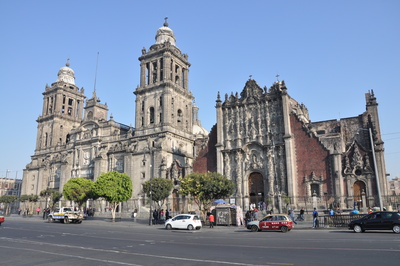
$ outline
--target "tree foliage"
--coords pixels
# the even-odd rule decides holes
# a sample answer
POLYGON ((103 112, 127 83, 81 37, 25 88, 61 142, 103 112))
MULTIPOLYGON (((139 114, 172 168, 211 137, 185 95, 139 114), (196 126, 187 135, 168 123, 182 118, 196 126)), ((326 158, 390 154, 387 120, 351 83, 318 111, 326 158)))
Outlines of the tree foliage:
MULTIPOLYGON (((39 196, 37 195, 32 194, 28 195, 24 194, 26 195, 21 195, 19 199, 20 202, 28 202, 28 209, 31 214, 33 210, 33 206, 32 204, 33 202, 37 202, 39 200, 39 196)), ((28 214, 28 213, 29 212, 25 213, 28 214)))
POLYGON ((39 196, 37 195, 32 194, 28 195, 24 194, 26 195, 21 195, 19 199, 20 202, 27 202, 25 201, 32 202, 37 202, 39 198, 39 196))
POLYGON ((5 205, 5 215, 8 215, 10 212, 10 205, 15 202, 16 202, 18 198, 17 197, 16 195, 4 195, 0 197, 0 203, 4 203, 5 205))
POLYGON ((68 180, 68 182, 64 184, 63 190, 63 194, 66 199, 76 202, 79 206, 80 209, 84 203, 89 199, 91 199, 95 198, 94 190, 95 184, 92 180, 83 178, 75 178, 68 180))
POLYGON ((233 182, 222 175, 218 173, 212 172, 206 173, 193 173, 182 178, 181 181, 179 192, 184 195, 188 195, 192 196, 194 201, 198 206, 200 211, 202 211, 204 217, 205 212, 211 207, 211 204, 214 200, 226 198, 232 194, 235 186, 233 182))
POLYGON ((166 200, 169 196, 173 188, 173 184, 172 180, 158 177, 157 178, 153 178, 149 181, 146 181, 143 185, 143 192, 150 198, 155 202, 156 202, 159 208, 164 204, 165 198, 166 200))
POLYGON ((120 173, 116 171, 108 172, 101 174, 95 183, 94 191, 97 196, 103 198, 112 205, 112 217, 115 221, 115 214, 117 206, 122 202, 126 201, 132 197, 132 187, 133 189, 131 178, 125 173, 120 173))
POLYGON ((48 188, 46 189, 41 191, 40 193, 40 197, 45 197, 47 202, 48 199, 49 201, 48 203, 50 208, 52 209, 57 202, 62 198, 63 194, 57 190, 55 189, 48 188))

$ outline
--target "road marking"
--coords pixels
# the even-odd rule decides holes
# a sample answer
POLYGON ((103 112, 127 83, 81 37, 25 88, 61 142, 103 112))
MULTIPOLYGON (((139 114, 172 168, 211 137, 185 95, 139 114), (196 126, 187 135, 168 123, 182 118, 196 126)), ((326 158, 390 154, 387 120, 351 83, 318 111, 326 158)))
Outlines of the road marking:
MULTIPOLYGON (((80 246, 74 246, 63 244, 55 244, 19 239, 15 239, 4 237, 0 237, 0 239, 11 242, 20 243, 42 245, 54 246, 67 248, 88 250, 93 251, 103 252, 124 254, 129 255, 149 257, 165 259, 185 261, 196 262, 211 264, 225 264, 229 265, 252 266, 260 266, 262 265, 235 262, 227 261, 219 261, 199 259, 195 259, 179 257, 170 256, 156 255, 141 253, 135 253, 124 251, 113 250, 93 248, 80 246)), ((138 264, 133 264, 115 261, 105 260, 87 257, 57 253, 40 250, 37 250, 29 248, 23 248, 4 246, 0 246, 0 248, 16 249, 20 250, 38 252, 54 255, 60 256, 77 258, 87 260, 111 263, 116 264, 136 266, 142 266, 138 264)), ((275 265, 293 265, 295 264, 272 263, 267 263, 262 266, 275 265)))

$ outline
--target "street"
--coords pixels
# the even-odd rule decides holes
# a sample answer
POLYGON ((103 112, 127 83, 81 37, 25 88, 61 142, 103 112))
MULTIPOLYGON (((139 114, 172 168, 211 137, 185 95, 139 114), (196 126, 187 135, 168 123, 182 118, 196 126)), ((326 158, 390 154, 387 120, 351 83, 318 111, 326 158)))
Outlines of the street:
POLYGON ((8 217, 0 228, 0 256, 2 265, 159 265, 380 265, 398 265, 400 257, 400 235, 387 231, 361 233, 357 234, 346 229, 294 229, 288 233, 274 232, 250 232, 244 228, 219 226, 212 229, 204 227, 199 231, 174 230, 170 231, 165 230, 162 225, 149 226, 128 220, 112 223, 103 219, 86 220, 81 224, 48 223, 37 217, 28 218, 8 217))

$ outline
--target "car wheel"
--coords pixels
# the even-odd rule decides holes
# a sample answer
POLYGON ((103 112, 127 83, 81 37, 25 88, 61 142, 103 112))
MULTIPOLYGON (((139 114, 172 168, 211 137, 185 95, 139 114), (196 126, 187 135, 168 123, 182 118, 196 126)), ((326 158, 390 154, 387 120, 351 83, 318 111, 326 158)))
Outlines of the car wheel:
POLYGON ((285 233, 288 232, 288 227, 284 226, 281 227, 281 232, 285 233))
POLYGON ((400 225, 394 225, 392 229, 394 233, 398 233, 396 234, 400 233, 400 225))
POLYGON ((48 222, 51 223, 55 220, 50 216, 48 218, 48 222))
POLYGON ((172 228, 171 224, 167 224, 166 227, 167 230, 171 230, 172 228))
POLYGON ((67 217, 64 218, 64 223, 68 224, 69 222, 70 224, 69 218, 67 217))
POLYGON ((355 225, 353 229, 355 233, 356 232, 357 233, 364 232, 364 231, 360 225, 355 225))
POLYGON ((252 225, 254 226, 251 226, 251 231, 253 232, 257 232, 258 231, 258 227, 256 225, 252 225))
POLYGON ((188 225, 187 229, 189 230, 193 230, 194 229, 193 225, 189 224, 191 225, 188 225))

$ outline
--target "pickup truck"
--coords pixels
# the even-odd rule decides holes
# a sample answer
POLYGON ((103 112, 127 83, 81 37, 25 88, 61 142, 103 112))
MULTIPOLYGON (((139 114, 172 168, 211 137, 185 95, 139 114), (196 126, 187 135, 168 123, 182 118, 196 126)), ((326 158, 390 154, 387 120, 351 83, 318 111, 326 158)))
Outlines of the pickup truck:
POLYGON ((63 207, 61 208, 57 208, 48 215, 48 222, 55 222, 53 221, 58 220, 62 223, 80 223, 82 222, 84 218, 82 212, 78 211, 74 211, 72 207, 63 207))

